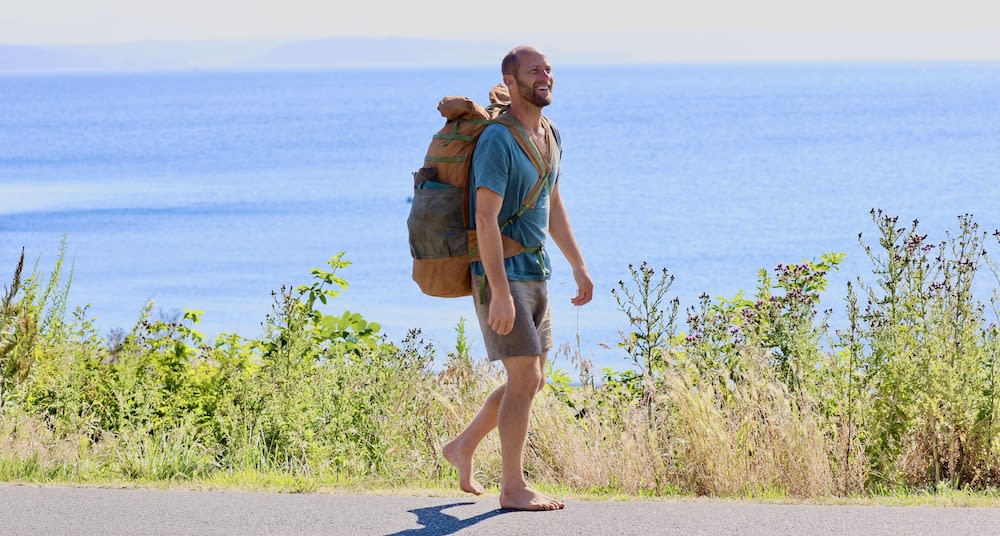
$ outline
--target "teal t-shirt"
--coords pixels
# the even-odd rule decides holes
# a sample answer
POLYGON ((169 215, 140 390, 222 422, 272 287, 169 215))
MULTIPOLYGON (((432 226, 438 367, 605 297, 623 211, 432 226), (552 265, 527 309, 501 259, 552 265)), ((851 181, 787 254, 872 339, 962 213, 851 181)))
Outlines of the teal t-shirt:
MULTIPOLYGON (((484 129, 477 142, 470 173, 471 189, 471 214, 475 214, 476 202, 475 191, 482 186, 489 189, 504 197, 498 221, 503 222, 516 213, 521 207, 525 198, 538 179, 538 172, 507 127, 501 124, 491 124, 484 129)), ((548 229, 551 190, 559 175, 559 157, 554 159, 549 178, 550 186, 544 189, 535 207, 527 211, 512 224, 500 231, 528 247, 544 245, 548 229)), ((539 253, 527 252, 505 259, 504 263, 508 280, 548 280, 551 270, 551 261, 544 247, 539 253)), ((482 262, 472 262, 473 272, 480 276, 484 274, 482 262)), ((559 147, 552 147, 558 154, 559 147)))

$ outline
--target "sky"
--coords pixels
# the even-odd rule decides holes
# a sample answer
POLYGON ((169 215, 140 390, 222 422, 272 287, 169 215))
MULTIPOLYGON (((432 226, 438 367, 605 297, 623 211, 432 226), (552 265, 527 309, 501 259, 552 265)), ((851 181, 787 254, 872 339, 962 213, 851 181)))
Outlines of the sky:
POLYGON ((0 45, 111 44, 139 41, 288 41, 342 37, 420 37, 535 44, 553 56, 552 50, 629 58, 638 61, 889 59, 941 59, 1000 60, 1000 19, 990 7, 996 0, 847 0, 817 2, 806 0, 702 0, 695 2, 662 3, 651 0, 612 0, 592 5, 581 0, 550 0, 532 3, 378 0, 347 1, 277 0, 181 0, 159 1, 113 0, 4 0, 0 15, 0 45))

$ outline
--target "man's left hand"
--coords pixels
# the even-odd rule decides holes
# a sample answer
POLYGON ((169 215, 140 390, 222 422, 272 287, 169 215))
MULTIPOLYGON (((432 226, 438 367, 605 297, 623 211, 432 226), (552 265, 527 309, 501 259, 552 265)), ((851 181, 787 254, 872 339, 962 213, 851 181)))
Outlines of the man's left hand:
POLYGON ((588 271, 585 267, 574 269, 573 275, 577 285, 577 295, 571 299, 571 303, 577 306, 581 306, 590 302, 593 296, 593 292, 594 286, 588 271))

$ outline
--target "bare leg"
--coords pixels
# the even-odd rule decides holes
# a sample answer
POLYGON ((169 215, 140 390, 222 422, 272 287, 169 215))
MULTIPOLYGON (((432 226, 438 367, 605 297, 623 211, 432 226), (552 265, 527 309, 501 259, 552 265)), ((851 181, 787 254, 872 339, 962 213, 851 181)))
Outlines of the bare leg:
POLYGON ((443 447, 443 457, 459 471, 460 487, 463 491, 477 495, 482 494, 483 488, 474 477, 472 463, 475 450, 480 443, 497 424, 498 414, 501 401, 504 395, 506 384, 503 384, 494 390, 487 398, 478 414, 467 426, 460 435, 443 447))
POLYGON ((529 488, 523 476, 523 455, 533 398, 544 384, 544 356, 506 358, 503 362, 507 373, 506 389, 500 402, 497 424, 500 437, 503 479, 500 497, 500 506, 505 509, 526 510, 552 510, 564 508, 564 503, 545 496, 529 488))
MULTIPOLYGON (((485 400, 483 406, 477 415, 458 436, 443 447, 443 457, 459 471, 460 487, 463 491, 477 495, 483 494, 483 486, 474 478, 473 461, 475 450, 481 442, 497 425, 499 410, 506 388, 506 383, 496 388, 485 400)), ((545 386, 544 373, 547 354, 541 354, 539 362, 539 369, 543 374, 538 382, 536 391, 540 391, 545 386)))

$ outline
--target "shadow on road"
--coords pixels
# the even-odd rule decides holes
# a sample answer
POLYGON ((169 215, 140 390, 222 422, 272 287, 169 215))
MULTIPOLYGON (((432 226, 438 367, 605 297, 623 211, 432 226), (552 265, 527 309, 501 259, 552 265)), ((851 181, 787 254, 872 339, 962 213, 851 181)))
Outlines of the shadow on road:
POLYGON ((465 519, 460 519, 456 517, 442 512, 444 510, 451 507, 475 504, 473 501, 456 503, 416 509, 408 511, 418 516, 417 523, 424 527, 419 529, 410 529, 390 534, 385 536, 442 536, 452 534, 460 530, 509 511, 499 508, 465 519))

